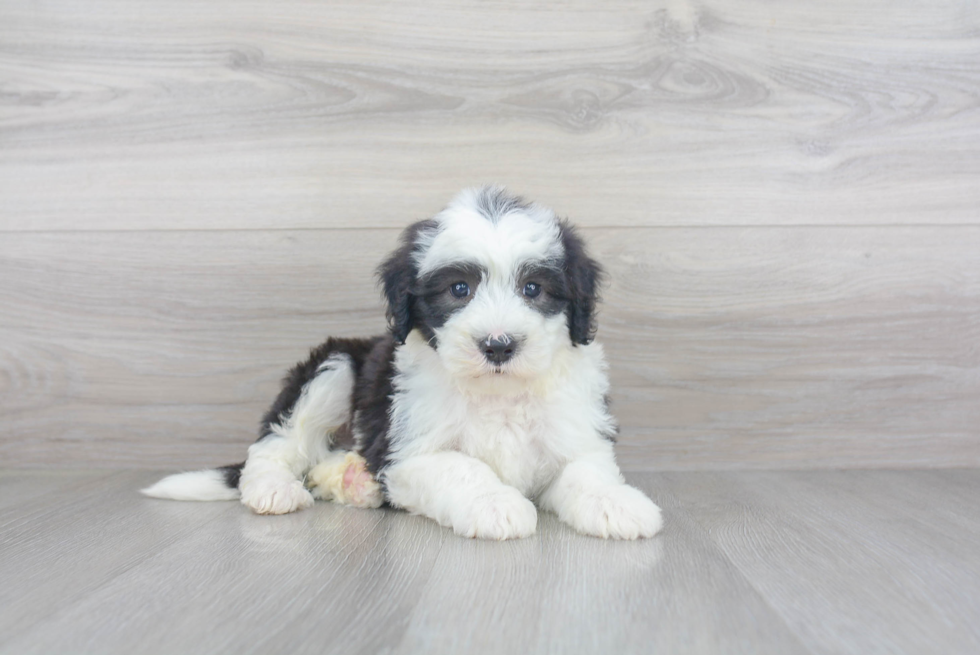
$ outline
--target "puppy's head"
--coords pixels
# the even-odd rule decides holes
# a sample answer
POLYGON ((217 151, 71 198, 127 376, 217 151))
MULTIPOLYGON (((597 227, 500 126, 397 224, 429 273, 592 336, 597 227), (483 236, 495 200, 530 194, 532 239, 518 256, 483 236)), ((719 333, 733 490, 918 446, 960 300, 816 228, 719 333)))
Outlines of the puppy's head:
POLYGON ((461 192, 445 210, 433 218, 413 224, 402 235, 400 247, 378 268, 388 306, 389 329, 397 341, 404 342, 414 330, 439 356, 446 368, 456 377, 472 379, 500 376, 517 380, 530 380, 548 371, 558 351, 589 343, 594 336, 597 295, 602 272, 600 266, 586 254, 583 242, 569 223, 557 219, 552 211, 511 196, 497 186, 461 192))

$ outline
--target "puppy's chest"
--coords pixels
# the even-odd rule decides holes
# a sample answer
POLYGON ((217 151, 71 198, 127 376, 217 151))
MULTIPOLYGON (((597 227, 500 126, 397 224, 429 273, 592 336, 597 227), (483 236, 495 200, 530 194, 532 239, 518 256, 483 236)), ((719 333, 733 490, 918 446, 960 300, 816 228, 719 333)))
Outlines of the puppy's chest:
POLYGON ((485 462, 494 470, 504 483, 515 487, 526 494, 533 494, 552 477, 558 465, 556 457, 549 445, 550 432, 546 412, 542 406, 536 403, 508 398, 491 397, 474 400, 468 403, 466 418, 455 445, 459 451, 485 462))

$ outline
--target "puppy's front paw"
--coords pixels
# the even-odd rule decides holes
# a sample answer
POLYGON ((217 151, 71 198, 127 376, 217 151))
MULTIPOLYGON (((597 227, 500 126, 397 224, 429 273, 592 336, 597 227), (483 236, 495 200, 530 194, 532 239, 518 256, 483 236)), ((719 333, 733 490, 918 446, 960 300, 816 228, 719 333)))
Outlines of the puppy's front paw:
POLYGON ((305 488, 302 482, 298 480, 285 475, 275 475, 268 474, 251 477, 243 476, 240 484, 241 502, 257 514, 284 514, 310 507, 314 504, 314 498, 305 488))
POLYGON ((661 510, 638 489, 627 485, 610 485, 583 494, 570 505, 567 512, 563 512, 561 518, 581 533, 604 538, 625 539, 635 539, 639 537, 652 537, 662 528, 661 510))
POLYGON ((460 511, 453 521, 454 533, 464 537, 498 540, 527 537, 536 531, 537 513, 533 503, 514 488, 506 487, 487 494, 477 499, 468 507, 460 511))

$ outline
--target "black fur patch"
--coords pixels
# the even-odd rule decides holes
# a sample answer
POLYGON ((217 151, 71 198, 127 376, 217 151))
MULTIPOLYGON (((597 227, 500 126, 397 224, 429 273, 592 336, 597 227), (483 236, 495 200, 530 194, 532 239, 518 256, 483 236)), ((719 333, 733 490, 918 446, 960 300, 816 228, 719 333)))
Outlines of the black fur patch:
POLYGON ((414 326, 414 309, 415 297, 411 294, 411 289, 418 275, 418 268, 412 256, 416 249, 419 234, 426 231, 438 229, 438 224, 435 220, 429 219, 414 223, 402 233, 400 246, 381 265, 377 271, 382 286, 387 308, 386 312, 390 333, 399 343, 403 343, 414 326))
POLYGON ((560 268, 533 263, 523 265, 517 276, 517 292, 524 297, 524 301, 533 309, 547 316, 552 316, 566 311, 570 301, 570 294, 564 274, 560 268), (531 281, 541 286, 541 292, 535 299, 523 296, 523 287, 531 281))
POLYGON ((476 199, 476 208, 478 212, 494 224, 503 216, 515 210, 526 210, 531 206, 522 197, 510 195, 501 187, 486 187, 481 190, 476 199))
POLYGON ((304 386, 316 376, 318 367, 331 356, 338 354, 348 354, 354 365, 355 376, 359 375, 361 366, 370 351, 384 337, 375 337, 370 339, 352 339, 330 338, 322 344, 311 350, 309 358, 299 363, 291 369, 283 380, 281 391, 270 408, 263 417, 260 429, 260 440, 269 435, 272 424, 280 424, 289 417, 302 392, 304 386))
MULTIPOLYGON (((315 377, 320 364, 333 355, 346 354, 351 358, 355 374, 355 383, 352 389, 352 419, 357 420, 353 430, 361 435, 360 453, 367 461, 369 470, 376 475, 388 462, 388 443, 389 411, 394 390, 392 385, 394 352, 397 342, 390 334, 366 339, 343 339, 331 338, 311 351, 310 357, 293 368, 283 382, 283 389, 262 421, 262 439, 269 435, 271 425, 279 423, 288 418, 301 394, 303 386, 315 377)), ((242 465, 219 468, 229 481, 237 485, 242 465)), ((349 443, 350 425, 344 425, 339 432, 349 443)), ((349 444, 337 443, 342 447, 349 444)))
POLYGON ((485 274, 481 268, 473 264, 459 263, 446 266, 429 273, 420 278, 410 291, 413 297, 413 323, 433 348, 438 347, 434 330, 442 327, 453 314, 462 309, 472 300, 485 274), (457 282, 466 282, 470 288, 469 296, 458 298, 450 294, 450 287, 457 282))
POLYGON ((593 339, 597 328, 595 314, 599 296, 599 289, 605 277, 604 271, 598 263, 587 255, 584 244, 574 227, 569 224, 566 219, 559 222, 560 236, 565 252, 563 266, 569 303, 566 312, 570 336, 573 344, 582 345, 590 343, 593 339))
POLYGON ((356 429, 362 437, 360 452, 367 462, 368 469, 377 479, 378 474, 389 462, 389 436, 391 400, 394 394, 392 379, 395 373, 394 364, 394 351, 398 344, 392 336, 386 336, 379 339, 366 358, 355 385, 355 403, 356 429))
POLYGON ((244 467, 245 463, 244 463, 220 467, 216 470, 221 473, 224 479, 226 486, 233 489, 237 488, 240 480, 241 472, 244 467))

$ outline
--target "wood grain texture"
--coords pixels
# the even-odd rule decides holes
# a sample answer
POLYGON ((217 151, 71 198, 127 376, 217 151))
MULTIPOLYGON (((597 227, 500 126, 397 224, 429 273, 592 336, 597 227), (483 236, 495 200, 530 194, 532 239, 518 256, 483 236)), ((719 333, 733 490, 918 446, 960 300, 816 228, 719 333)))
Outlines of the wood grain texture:
POLYGON ((549 514, 541 514, 537 535, 516 542, 483 542, 459 538, 430 521, 391 510, 359 510, 320 503, 310 510, 282 517, 253 516, 238 503, 179 503, 142 498, 135 492, 158 472, 121 472, 62 497, 50 495, 0 513, 0 571, 5 576, 0 592, 0 653, 268 653, 576 653, 821 653, 972 654, 980 647, 980 608, 976 594, 980 565, 975 546, 980 530, 979 471, 917 471, 646 473, 627 476, 665 508, 665 528, 657 538, 636 542, 611 542, 577 535, 549 514))
POLYGON ((61 469, 57 470, 23 469, 19 470, 3 469, 0 472, 0 511, 12 507, 32 504, 35 499, 48 495, 60 495, 68 493, 93 479, 109 477, 110 471, 90 471, 61 469))
MULTIPOLYGON (((140 642, 142 652, 166 653, 375 652, 398 640, 405 613, 416 601, 444 539, 452 537, 432 522, 389 511, 339 512, 324 503, 311 511, 263 521, 236 502, 207 504, 209 527, 181 533, 182 537, 123 576, 107 580, 103 588, 54 615, 58 630, 46 629, 47 616, 36 613, 39 625, 0 640, 0 652, 47 652, 67 648, 75 652, 114 652, 140 642), (351 650, 341 650, 341 644, 350 644, 351 650)), ((172 504, 140 501, 131 488, 128 500, 144 506, 137 512, 152 515, 172 504)), ((143 473, 141 485, 154 477, 143 473)), ((204 507, 194 502, 184 508, 204 507)))
POLYGON ((53 0, 45 3, 5 1, 0 29, 0 230, 180 229, 398 226, 436 211, 459 188, 487 181, 505 182, 587 225, 977 224, 980 197, 980 9, 975 2, 852 1, 804 2, 569 1, 555 6, 512 2, 443 1, 405 4, 361 0, 323 4, 301 0, 270 2, 53 0))
MULTIPOLYGON (((0 652, 121 652, 141 643, 141 652, 222 653, 259 653, 280 650, 299 653, 428 653, 649 652, 650 647, 672 649, 685 642, 685 652, 806 653, 805 649, 711 543, 689 517, 678 516, 669 524, 673 539, 624 543, 607 542, 577 535, 545 514, 538 536, 515 542, 482 542, 459 538, 428 520, 393 511, 364 511, 321 504, 309 511, 273 519, 251 515, 239 503, 223 503, 220 516, 129 572, 109 580, 101 589, 50 617, 40 613, 13 636, 0 637, 0 652)), ((148 509, 173 503, 143 500, 148 509)))
POLYGON ((827 472, 665 475, 667 485, 676 496, 698 506, 696 518, 755 588, 814 653, 831 653, 974 652, 980 648, 980 596, 980 564, 976 550, 980 514, 975 503, 980 471, 948 471, 939 476, 921 472, 827 472), (969 497, 962 493, 963 485, 973 491, 969 497))
MULTIPOLYGON (((788 228, 589 230, 592 251, 608 266, 611 281, 602 308, 599 334, 612 364, 614 410, 621 420, 620 459, 625 468, 972 466, 980 465, 980 349, 980 228, 788 228)), ((368 334, 383 329, 382 309, 371 273, 378 257, 396 241, 390 230, 328 231, 7 234, 0 247, 0 411, 0 456, 7 465, 67 467, 78 466, 191 467, 240 461, 285 369, 326 336, 368 334)))
POLYGON ((497 180, 580 223, 612 274, 600 332, 610 356, 624 467, 665 468, 980 466, 980 269, 980 5, 974 2, 705 0, 568 0, 557 4, 434 0, 421 3, 197 0, 7 1, 0 17, 0 461, 10 466, 191 466, 240 460, 284 369, 326 335, 375 333, 384 325, 370 273, 407 222, 432 215, 461 187, 497 180))
MULTIPOLYGON (((774 617, 766 599, 756 592, 749 581, 738 575, 689 515, 677 511, 666 518, 665 531, 671 538, 632 542, 608 542, 578 535, 547 512, 539 514, 538 534, 532 538, 502 545, 488 542, 462 543, 451 536, 442 549, 396 653, 514 653, 639 653, 662 652, 709 653, 808 653, 802 642, 774 617), (463 621, 460 608, 469 616, 482 617, 477 621, 463 621)), ((654 499, 664 504, 669 493, 659 490, 654 499)), ((648 490, 645 476, 630 477, 648 490)))
POLYGON ((669 468, 765 467, 978 466, 980 460, 980 307, 979 232, 972 228, 790 229, 681 230, 611 233, 595 237, 615 279, 609 292, 601 329, 611 357, 616 411, 624 423, 619 455, 629 465, 669 468))
MULTIPOLYGON (((198 505, 174 504, 146 506, 136 492, 146 475, 129 472, 117 472, 82 481, 71 488, 62 488, 60 494, 47 494, 0 509, 0 539, 3 545, 0 560, 0 577, 5 581, 0 587, 0 643, 5 642, 30 623, 49 616, 89 595, 110 580, 155 555, 157 551, 191 533, 220 514, 223 508, 215 504, 198 505)), ((23 493, 10 488, 11 493, 23 493)))

